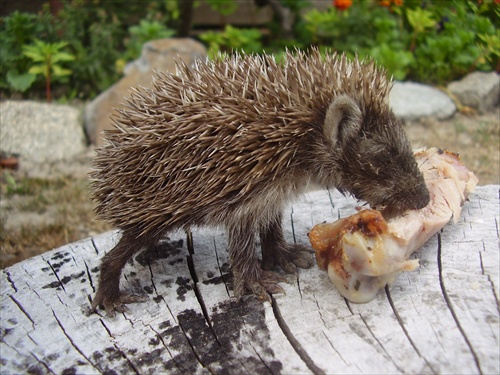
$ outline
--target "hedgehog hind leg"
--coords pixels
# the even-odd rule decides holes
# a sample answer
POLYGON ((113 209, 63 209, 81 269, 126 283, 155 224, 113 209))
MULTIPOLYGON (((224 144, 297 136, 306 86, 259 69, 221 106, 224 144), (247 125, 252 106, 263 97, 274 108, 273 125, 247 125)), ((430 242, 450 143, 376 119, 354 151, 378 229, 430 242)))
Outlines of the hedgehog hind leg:
POLYGON ((305 245, 287 243, 284 237, 282 227, 282 214, 280 213, 266 226, 260 230, 260 234, 262 253, 262 269, 267 270, 271 270, 278 266, 284 271, 289 274, 296 274, 296 267, 303 268, 310 268, 315 264, 312 255, 312 250, 308 249, 305 245))
POLYGON ((102 258, 100 268, 99 286, 92 302, 92 311, 95 312, 100 305, 104 308, 108 317, 115 317, 115 311, 122 312, 126 310, 125 304, 137 302, 142 302, 146 300, 144 297, 136 296, 125 292, 121 292, 119 286, 119 282, 122 270, 126 263, 134 254, 143 249, 155 246, 159 239, 159 236, 137 236, 135 230, 124 230, 120 239, 113 249, 102 258))
POLYGON ((270 271, 263 271, 260 266, 259 261, 256 255, 255 231, 250 223, 240 223, 228 225, 229 245, 228 249, 234 278, 234 293, 239 298, 247 292, 251 292, 263 301, 270 300, 269 294, 284 293, 284 289, 277 284, 288 280, 274 272, 270 271))

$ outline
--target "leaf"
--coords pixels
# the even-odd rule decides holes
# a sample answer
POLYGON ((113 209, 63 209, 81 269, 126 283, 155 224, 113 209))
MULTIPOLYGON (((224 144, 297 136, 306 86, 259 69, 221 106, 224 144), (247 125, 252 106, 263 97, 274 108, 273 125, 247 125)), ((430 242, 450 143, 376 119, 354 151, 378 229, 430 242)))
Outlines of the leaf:
POLYGON ((12 88, 16 91, 24 92, 31 87, 31 86, 36 79, 36 75, 28 73, 19 74, 18 72, 13 70, 9 70, 6 75, 7 81, 12 88))
POLYGON ((407 15, 408 21, 414 30, 418 33, 423 32, 425 29, 434 27, 437 22, 433 18, 433 13, 424 9, 417 8, 415 9, 407 9, 407 15))
POLYGON ((34 61, 35 62, 41 62, 45 61, 45 57, 41 54, 37 47, 32 45, 27 45, 29 46, 23 46, 23 55, 28 57, 34 61))
POLYGON ((44 65, 34 65, 29 69, 28 73, 37 75, 38 74, 43 74, 45 77, 47 73, 47 71, 46 66, 44 65))
POLYGON ((58 65, 52 65, 52 69, 55 77, 59 77, 69 75, 73 72, 72 71, 68 69, 65 69, 58 65))
POLYGON ((52 56, 52 60, 51 60, 53 63, 61 61, 73 61, 75 60, 75 56, 69 53, 63 52, 58 52, 52 56))
POLYGON ((500 56, 500 40, 497 35, 493 35, 479 34, 478 37, 484 42, 489 53, 491 53, 497 56, 500 56))

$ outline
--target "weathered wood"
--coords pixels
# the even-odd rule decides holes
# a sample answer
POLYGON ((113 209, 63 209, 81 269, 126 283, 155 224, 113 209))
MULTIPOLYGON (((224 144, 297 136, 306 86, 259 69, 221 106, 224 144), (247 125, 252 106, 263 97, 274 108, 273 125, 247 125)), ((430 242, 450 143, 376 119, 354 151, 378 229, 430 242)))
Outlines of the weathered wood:
MULTIPOLYGON (((463 215, 457 224, 450 223, 417 253, 421 265, 416 271, 401 274, 392 287, 380 292, 371 303, 357 305, 346 301, 335 289, 324 272, 317 269, 301 270, 282 285, 287 294, 274 296, 271 303, 260 303, 251 295, 238 301, 233 298, 226 248, 226 236, 223 231, 204 228, 194 230, 188 239, 184 233, 171 233, 170 238, 151 252, 140 254, 124 268, 121 287, 150 297, 147 302, 130 305, 129 311, 111 319, 101 314, 90 314, 90 302, 97 286, 99 260, 117 241, 119 233, 113 232, 68 245, 9 267, 1 272, 2 291, 0 337, 1 373, 209 373, 267 374, 290 373, 467 373, 490 374, 500 372, 499 345, 499 186, 486 186, 478 188, 464 207, 463 215)), ((285 231, 289 240, 308 245, 307 232, 316 223, 335 219, 353 213, 356 202, 337 193, 317 192, 308 195, 292 207, 285 219, 285 231)))

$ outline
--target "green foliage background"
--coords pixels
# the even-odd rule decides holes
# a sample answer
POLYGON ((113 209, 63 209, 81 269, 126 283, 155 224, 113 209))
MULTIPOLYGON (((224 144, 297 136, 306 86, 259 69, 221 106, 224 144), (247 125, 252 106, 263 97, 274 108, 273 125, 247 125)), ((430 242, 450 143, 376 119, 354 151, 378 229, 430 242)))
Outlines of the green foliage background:
MULTIPOLYGON (((209 49, 210 53, 240 51, 248 53, 274 53, 278 56, 287 48, 317 46, 325 50, 345 51, 349 56, 372 57, 397 79, 405 79, 434 84, 443 84, 461 77, 473 70, 499 70, 500 38, 498 27, 500 23, 500 5, 494 0, 450 0, 446 1, 406 0, 401 6, 390 0, 390 6, 382 6, 379 0, 352 1, 354 5, 343 11, 332 6, 322 11, 315 9, 305 0, 280 0, 282 6, 288 9, 294 17, 292 36, 285 33, 277 16, 267 27, 270 33, 263 38, 259 29, 233 27, 227 24, 224 29, 202 32, 198 37, 209 49)), ((63 41, 64 49, 60 52, 74 58, 59 62, 58 69, 70 73, 61 76, 53 82, 54 94, 59 100, 88 99, 95 96, 118 80, 126 63, 138 57, 142 44, 149 40, 175 36, 175 27, 180 20, 179 3, 171 0, 132 2, 124 0, 74 0, 63 2, 64 6, 57 16, 51 14, 48 5, 37 14, 15 12, 0 20, 0 40, 2 51, 0 55, 0 89, 3 97, 18 95, 25 97, 43 97, 45 83, 43 76, 33 74, 33 61, 23 51, 32 48, 39 40, 48 45, 63 41)), ((210 7, 226 17, 238 9, 238 2, 231 0, 206 0, 210 7)))

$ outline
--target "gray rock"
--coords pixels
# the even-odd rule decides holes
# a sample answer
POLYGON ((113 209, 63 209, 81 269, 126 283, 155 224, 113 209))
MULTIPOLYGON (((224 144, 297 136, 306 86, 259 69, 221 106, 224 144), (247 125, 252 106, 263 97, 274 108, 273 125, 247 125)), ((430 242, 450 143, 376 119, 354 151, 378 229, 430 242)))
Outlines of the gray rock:
POLYGON ((80 113, 78 109, 69 106, 28 101, 2 101, 0 105, 0 150, 9 153, 20 154, 21 162, 25 160, 37 163, 43 163, 69 159, 86 151, 86 139, 83 131, 80 113))
POLYGON ((406 120, 416 120, 420 118, 433 117, 441 120, 449 118, 455 113, 457 109, 454 103, 448 96, 438 89, 422 84, 411 82, 396 82, 390 94, 390 104, 396 116, 406 120))
POLYGON ((175 60, 181 60, 190 65, 198 58, 206 58, 207 54, 206 49, 201 43, 189 38, 171 38, 151 41, 145 44, 142 49, 141 57, 125 67, 124 72, 125 76, 118 82, 102 93, 86 106, 84 117, 85 128, 89 141, 100 146, 103 142, 102 131, 112 128, 111 114, 124 107, 125 98, 129 96, 133 87, 152 87, 152 78, 155 72, 175 72, 175 60))
POLYGON ((467 106, 476 110, 480 113, 486 113, 494 110, 498 104, 500 99, 500 76, 495 72, 473 72, 463 78, 459 81, 452 82, 447 86, 450 93, 456 97, 461 104, 467 106))

